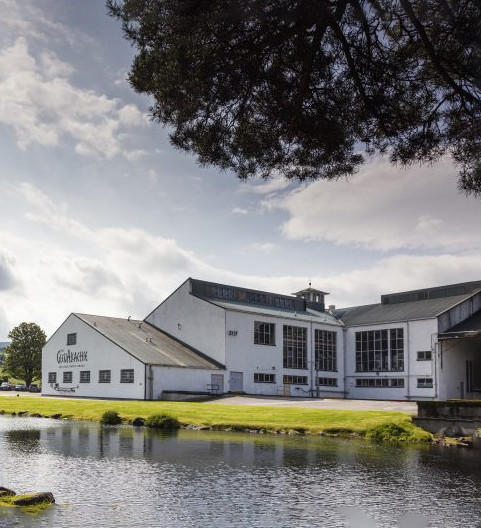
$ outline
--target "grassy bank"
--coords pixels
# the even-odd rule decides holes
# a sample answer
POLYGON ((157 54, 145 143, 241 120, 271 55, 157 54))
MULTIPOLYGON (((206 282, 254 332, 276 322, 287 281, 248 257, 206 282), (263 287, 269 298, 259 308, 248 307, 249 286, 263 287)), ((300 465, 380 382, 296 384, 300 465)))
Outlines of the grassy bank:
MULTIPOLYGON (((408 443, 431 441, 431 435, 414 425, 408 415, 396 412, 360 411, 347 411, 273 407, 220 405, 193 403, 129 401, 107 401, 35 398, 17 398, 0 396, 0 412, 64 418, 75 420, 100 421, 103 413, 109 410, 115 411, 121 416, 124 423, 131 423, 137 417, 146 418, 151 415, 165 413, 175 417, 184 426, 208 427, 213 429, 252 430, 264 430, 268 432, 296 432, 306 434, 336 434, 344 436, 352 435, 362 437, 376 428, 383 430, 387 426, 395 425, 403 431, 400 441, 408 443)), ((389 431, 399 431, 399 429, 388 427, 389 431)))

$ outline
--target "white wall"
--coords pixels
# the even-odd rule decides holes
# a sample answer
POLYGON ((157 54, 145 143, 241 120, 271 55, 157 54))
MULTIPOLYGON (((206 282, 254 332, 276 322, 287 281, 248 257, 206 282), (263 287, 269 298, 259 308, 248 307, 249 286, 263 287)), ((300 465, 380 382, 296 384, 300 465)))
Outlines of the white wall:
POLYGON ((439 357, 438 368, 440 383, 439 399, 443 400, 460 398, 462 394, 461 387, 462 383, 464 386, 464 398, 469 399, 475 399, 479 400, 481 396, 479 392, 467 392, 466 360, 481 360, 481 343, 475 339, 466 338, 468 339, 455 339, 440 342, 438 347, 439 351, 439 357))
POLYGON ((144 399, 145 368, 143 363, 133 357, 76 316, 71 314, 50 339, 43 349, 42 358, 42 395, 119 398, 144 399), (87 361, 72 363, 58 363, 56 354, 60 351, 69 351, 74 352, 87 351, 87 361), (134 369, 134 383, 120 383, 120 369, 134 369), (56 390, 48 382, 48 372, 56 372, 58 386, 64 388, 72 388, 74 392, 64 392, 56 390), (111 383, 98 383, 98 370, 111 370, 111 383), (79 383, 80 371, 91 371, 90 383, 79 383), (77 333, 77 345, 67 346, 67 333, 77 333), (63 371, 70 371, 74 374, 72 383, 63 383, 63 371))
POLYGON ((229 380, 230 372, 243 372, 244 391, 250 394, 269 395, 279 395, 284 394, 283 375, 308 376, 309 385, 291 385, 291 395, 307 397, 312 384, 315 389, 315 373, 313 364, 314 354, 311 344, 313 339, 315 329, 322 329, 337 332, 337 360, 338 372, 318 372, 319 377, 338 377, 338 387, 321 387, 321 395, 342 396, 343 388, 343 337, 342 326, 316 323, 300 319, 275 317, 228 310, 226 314, 226 391, 230 390, 229 380), (283 369, 283 325, 289 325, 307 328, 307 361, 308 369, 283 369), (254 321, 260 321, 275 324, 275 346, 254 344, 254 321), (276 375, 276 384, 264 383, 254 383, 254 376, 256 372, 276 375), (237 335, 229 335, 229 331, 237 332, 237 335))
POLYGON ((181 286, 145 319, 149 323, 179 339, 219 362, 225 365, 225 315, 223 309, 213 304, 193 296, 190 292, 190 279, 181 286))
POLYGON ((211 374, 226 374, 225 370, 215 370, 187 368, 168 367, 152 366, 153 384, 153 399, 160 399, 163 391, 178 391, 201 392, 206 392, 211 382, 211 374))
POLYGON ((346 365, 345 369, 346 375, 346 397, 356 399, 376 399, 399 400, 433 398, 435 393, 435 386, 431 389, 417 389, 417 377, 433 377, 433 383, 436 383, 434 371, 435 358, 431 361, 417 361, 417 351, 431 350, 431 336, 437 332, 437 319, 431 319, 415 321, 351 327, 346 330, 346 365), (404 371, 381 372, 378 374, 374 372, 356 372, 356 351, 355 334, 359 331, 379 330, 393 328, 404 328, 404 371), (404 388, 380 388, 356 387, 356 378, 366 378, 369 377, 404 378, 404 388))

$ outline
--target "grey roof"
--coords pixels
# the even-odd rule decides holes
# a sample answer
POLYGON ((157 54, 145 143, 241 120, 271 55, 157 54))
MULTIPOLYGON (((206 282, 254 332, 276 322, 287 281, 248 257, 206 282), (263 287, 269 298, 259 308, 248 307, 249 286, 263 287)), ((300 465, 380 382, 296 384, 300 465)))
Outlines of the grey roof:
POLYGON ((224 368, 221 364, 212 359, 170 335, 143 321, 77 313, 73 314, 125 350, 143 363, 148 364, 175 367, 209 369, 224 368))
POLYGON ((320 312, 315 310, 307 309, 307 311, 289 311, 289 310, 237 302, 225 302, 209 299, 210 302, 224 309, 233 310, 268 316, 280 317, 288 319, 310 321, 318 323, 325 323, 338 326, 342 324, 337 318, 327 312, 320 312))
POLYGON ((334 311, 335 316, 341 319, 345 325, 351 326, 405 321, 410 320, 435 318, 459 303, 471 297, 473 293, 468 294, 406 302, 402 302, 390 304, 375 304, 338 309, 334 311))

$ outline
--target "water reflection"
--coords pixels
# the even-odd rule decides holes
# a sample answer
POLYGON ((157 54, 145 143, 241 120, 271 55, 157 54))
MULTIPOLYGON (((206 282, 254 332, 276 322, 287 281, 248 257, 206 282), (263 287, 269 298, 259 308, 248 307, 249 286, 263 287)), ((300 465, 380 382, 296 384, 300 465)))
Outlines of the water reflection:
MULTIPOLYGON (((476 526, 481 512, 481 466, 475 451, 428 449, 397 449, 370 446, 359 442, 309 438, 294 438, 226 433, 182 431, 169 435, 128 427, 101 427, 96 424, 0 417, 0 483, 21 492, 33 490, 52 490, 60 504, 47 513, 35 519, 34 526, 77 527, 156 527, 179 528, 212 525, 233 528, 323 527, 332 528, 352 526, 360 528, 361 516, 357 515, 359 526, 350 523, 346 508, 354 507, 365 512, 368 526, 393 527, 401 516, 411 511, 431 519, 431 526, 456 528, 467 525, 476 526)), ((18 512, 0 510, 0 527, 28 526, 30 521, 18 512)), ((415 527, 413 518, 404 521, 415 527)))

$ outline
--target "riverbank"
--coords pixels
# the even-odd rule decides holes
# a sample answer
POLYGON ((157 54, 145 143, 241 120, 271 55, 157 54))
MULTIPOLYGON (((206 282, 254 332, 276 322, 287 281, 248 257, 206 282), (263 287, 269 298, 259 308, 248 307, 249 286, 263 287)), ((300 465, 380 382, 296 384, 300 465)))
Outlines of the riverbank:
POLYGON ((176 418, 183 427, 206 429, 296 434, 318 434, 344 436, 364 437, 374 430, 387 430, 388 436, 393 433, 399 436, 398 440, 408 443, 432 442, 432 436, 413 424, 409 415, 398 412, 364 411, 349 411, 260 407, 243 407, 230 405, 169 402, 55 399, 41 398, 15 398, 0 396, 0 413, 69 419, 73 420, 100 421, 104 411, 117 411, 125 424, 130 424, 137 418, 145 419, 154 414, 168 414, 176 418))

